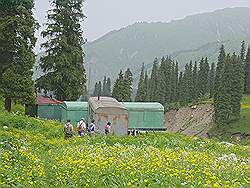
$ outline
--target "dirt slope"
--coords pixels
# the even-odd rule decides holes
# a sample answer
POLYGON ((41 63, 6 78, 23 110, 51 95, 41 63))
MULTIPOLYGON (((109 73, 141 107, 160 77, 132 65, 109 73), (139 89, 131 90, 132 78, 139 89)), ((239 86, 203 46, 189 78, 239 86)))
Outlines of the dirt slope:
POLYGON ((201 104, 203 105, 199 105, 190 107, 184 107, 178 110, 172 110, 166 113, 165 116, 165 125, 168 131, 176 133, 176 132, 181 133, 187 135, 192 135, 196 136, 207 137, 207 133, 208 131, 212 126, 213 106, 209 104, 201 104))

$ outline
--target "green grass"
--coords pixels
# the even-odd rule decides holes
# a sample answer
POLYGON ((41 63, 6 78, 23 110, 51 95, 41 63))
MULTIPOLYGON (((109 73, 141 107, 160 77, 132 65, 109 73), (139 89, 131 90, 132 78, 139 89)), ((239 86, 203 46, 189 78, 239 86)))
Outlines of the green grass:
POLYGON ((250 95, 246 96, 244 96, 241 103, 241 108, 243 109, 247 109, 245 108, 250 109, 250 95))
POLYGON ((239 122, 233 122, 230 124, 232 128, 231 129, 232 132, 246 132, 244 133, 250 134, 250 109, 242 109, 241 112, 241 120, 240 118, 239 122))
MULTIPOLYGON (((13 103, 12 101, 12 113, 16 113, 25 115, 24 114, 25 112, 25 108, 24 105, 22 105, 14 101, 13 103)), ((4 102, 2 101, 4 101, 3 97, 0 96, 0 112, 4 112, 5 111, 4 106, 4 102)))
POLYGON ((183 187, 199 187, 210 186, 214 187, 223 186, 227 187, 247 186, 247 164, 249 160, 250 153, 249 146, 233 145, 225 145, 213 140, 204 139, 195 137, 188 137, 176 134, 160 133, 154 133, 146 134, 136 137, 129 136, 125 137, 105 136, 99 135, 92 137, 86 136, 82 138, 76 137, 66 141, 63 139, 62 124, 51 121, 45 121, 16 114, 11 114, 0 112, 0 186, 35 187, 47 187, 51 185, 58 187, 183 187))

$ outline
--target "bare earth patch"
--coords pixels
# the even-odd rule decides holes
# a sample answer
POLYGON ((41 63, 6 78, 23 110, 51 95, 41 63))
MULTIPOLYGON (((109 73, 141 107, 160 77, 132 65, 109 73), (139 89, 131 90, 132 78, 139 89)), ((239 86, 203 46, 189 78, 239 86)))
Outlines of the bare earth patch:
POLYGON ((176 132, 191 136, 196 136, 207 137, 208 130, 212 127, 212 117, 214 112, 213 107, 212 105, 208 104, 201 104, 203 105, 199 105, 190 107, 184 107, 178 110, 171 110, 165 114, 165 125, 168 131, 176 133, 176 132))

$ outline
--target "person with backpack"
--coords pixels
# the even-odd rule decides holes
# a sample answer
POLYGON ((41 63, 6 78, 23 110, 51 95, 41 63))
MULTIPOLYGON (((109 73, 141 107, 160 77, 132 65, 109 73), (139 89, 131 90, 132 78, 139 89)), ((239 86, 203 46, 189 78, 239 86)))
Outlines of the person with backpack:
POLYGON ((64 126, 64 130, 65 140, 69 138, 73 137, 73 125, 71 124, 71 120, 67 120, 66 124, 64 126))
POLYGON ((91 136, 94 135, 96 127, 95 122, 95 120, 92 120, 90 126, 89 124, 89 128, 88 131, 91 136))
POLYGON ((82 119, 77 123, 78 135, 80 137, 84 135, 84 132, 86 129, 85 119, 84 118, 80 118, 82 119))
POLYGON ((110 132, 111 130, 111 123, 109 121, 106 125, 105 123, 104 130, 104 132, 107 136, 110 132))

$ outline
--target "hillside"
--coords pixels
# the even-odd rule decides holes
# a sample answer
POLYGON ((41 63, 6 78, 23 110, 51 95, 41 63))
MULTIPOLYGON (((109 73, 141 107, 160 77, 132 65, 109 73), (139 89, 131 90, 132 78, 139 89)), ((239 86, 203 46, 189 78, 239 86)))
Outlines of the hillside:
POLYGON ((190 107, 183 107, 177 110, 171 110, 165 114, 165 125, 167 128, 168 132, 186 134, 184 135, 193 136, 208 137, 208 132, 212 127, 214 109, 213 111, 213 105, 209 104, 202 104, 200 105, 194 105, 190 107))
POLYGON ((213 127, 213 118, 214 110, 213 105, 207 104, 208 102, 203 102, 204 104, 193 105, 185 107, 182 107, 177 110, 171 110, 165 113, 165 125, 168 131, 174 133, 179 133, 190 136, 197 136, 204 137, 217 138, 221 140, 235 143, 239 143, 249 145, 250 143, 250 95, 243 97, 241 104, 241 117, 239 121, 232 122, 225 126, 221 127, 213 127))
POLYGON ((0 112, 0 187, 13 186, 22 187, 47 187, 52 185, 56 187, 111 187, 115 186, 122 187, 130 187, 134 186, 145 187, 178 187, 182 186, 193 187, 202 187, 206 186, 221 187, 219 186, 229 187, 248 186, 248 168, 250 152, 249 146, 243 146, 224 143, 219 143, 212 140, 203 139, 195 137, 186 137, 178 134, 158 133, 145 134, 137 137, 110 137, 97 136, 93 138, 87 136, 66 141, 63 138, 62 125, 51 121, 44 121, 19 115, 11 115, 6 113, 0 112))
POLYGON ((97 79, 101 79, 105 75, 111 76, 112 78, 116 77, 120 69, 124 69, 128 67, 132 68, 133 72, 137 75, 143 61, 150 68, 154 58, 163 56, 164 55, 171 55, 179 61, 182 69, 184 64, 192 60, 197 60, 204 56, 208 56, 211 61, 216 61, 218 54, 218 50, 221 44, 225 44, 228 52, 239 51, 240 43, 243 40, 250 41, 250 8, 227 8, 229 9, 218 10, 214 12, 195 15, 186 17, 184 19, 172 21, 168 23, 138 23, 128 26, 117 31, 113 31, 93 42, 89 43, 85 46, 86 58, 86 69, 89 70, 89 66, 91 66, 91 78, 92 86, 97 79))

